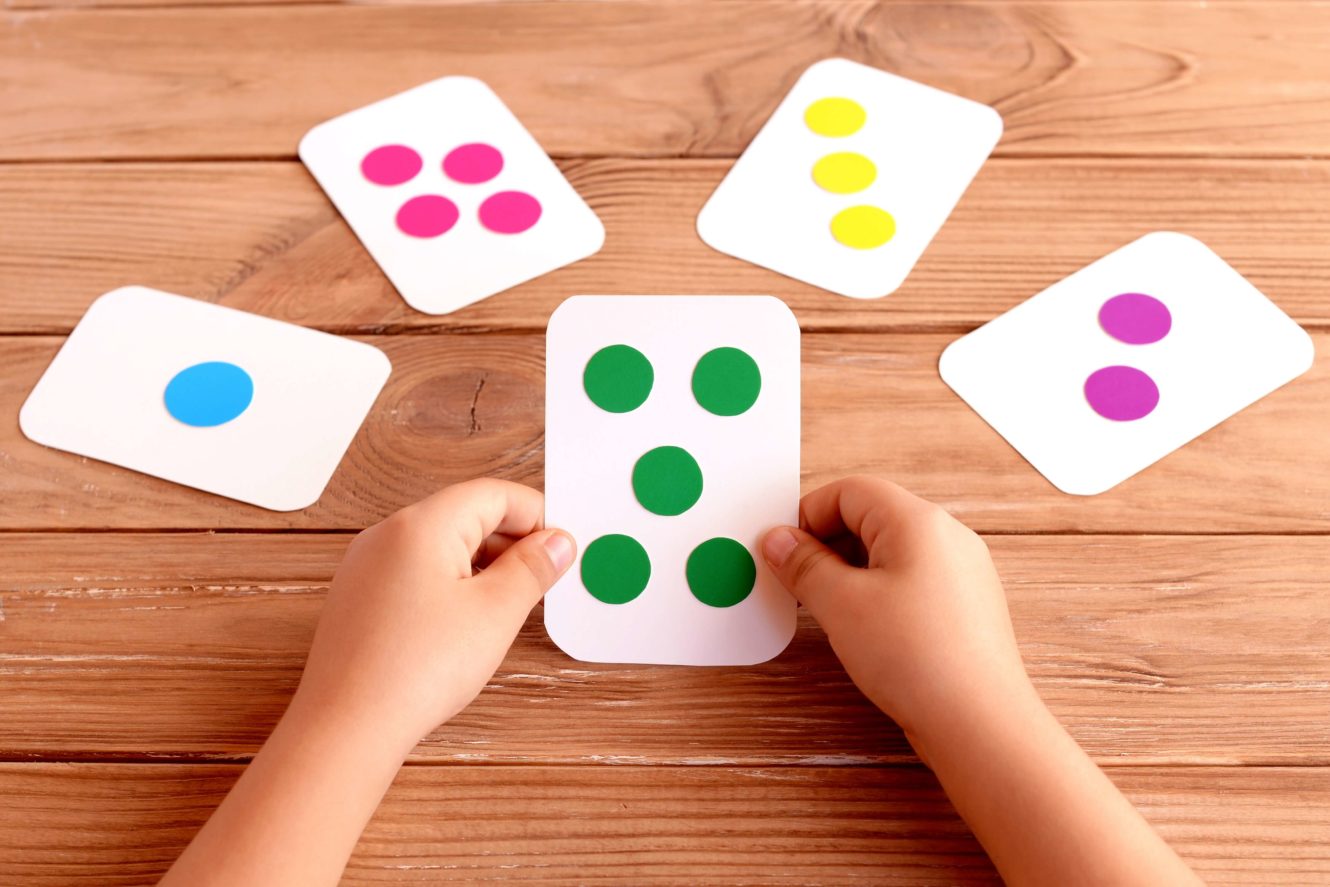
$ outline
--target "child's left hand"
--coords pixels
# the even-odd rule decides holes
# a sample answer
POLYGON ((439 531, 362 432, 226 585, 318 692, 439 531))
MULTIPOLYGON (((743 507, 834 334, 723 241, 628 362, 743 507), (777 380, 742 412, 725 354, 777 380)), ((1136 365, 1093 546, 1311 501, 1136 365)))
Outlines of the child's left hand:
POLYGON ((480 479, 449 487, 367 529, 352 542, 334 578, 292 708, 364 723, 369 718, 405 755, 423 736, 471 702, 493 675, 533 606, 574 560, 575 543, 565 531, 543 529, 543 496, 533 489, 507 481, 480 479))
POLYGON ((399 512, 360 534, 351 544, 333 580, 299 687, 285 715, 231 792, 160 883, 193 887, 336 884, 363 828, 407 754, 424 735, 467 705, 491 678, 533 606, 574 560, 575 542, 563 531, 542 529, 543 496, 515 483, 484 479, 453 486, 399 512))

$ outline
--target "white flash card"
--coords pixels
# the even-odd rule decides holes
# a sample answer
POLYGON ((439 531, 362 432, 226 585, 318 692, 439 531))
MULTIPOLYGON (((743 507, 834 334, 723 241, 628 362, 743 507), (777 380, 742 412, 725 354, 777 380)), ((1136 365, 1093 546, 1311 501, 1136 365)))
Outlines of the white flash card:
POLYGON ((785 648, 795 632, 796 604, 760 558, 759 541, 768 528, 797 523, 800 476, 800 334, 796 320, 783 302, 768 296, 576 296, 564 302, 552 315, 547 332, 546 448, 546 525, 568 530, 578 542, 579 560, 545 597, 545 623, 551 638, 565 653, 584 661, 700 665, 747 665, 769 660, 785 648))
POLYGON ((1108 490, 1306 371, 1313 362, 1313 344, 1307 333, 1210 249, 1191 236, 1155 231, 1090 264, 952 344, 942 353, 939 370, 944 381, 1057 488, 1070 494, 1091 495, 1108 490))
POLYGON ((319 124, 302 137, 299 156, 406 302, 426 314, 444 314, 594 254, 604 242, 603 225, 532 136, 489 87, 475 78, 457 76, 441 78, 319 124))
POLYGON ((900 287, 998 141, 1003 120, 993 108, 844 58, 818 62, 804 72, 702 209, 696 223, 701 238, 716 250, 839 294, 856 298, 880 298, 900 287))
POLYGON ((22 433, 35 442, 276 511, 298 510, 316 503, 392 370, 386 355, 369 345, 218 305, 133 285, 99 296, 76 326, 24 404, 19 417, 22 433))

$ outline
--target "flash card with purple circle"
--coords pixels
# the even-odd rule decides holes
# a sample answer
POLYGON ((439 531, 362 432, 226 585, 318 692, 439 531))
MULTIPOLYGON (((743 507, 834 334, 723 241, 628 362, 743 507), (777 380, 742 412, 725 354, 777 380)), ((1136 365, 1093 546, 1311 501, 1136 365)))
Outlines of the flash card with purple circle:
POLYGON ((702 665, 751 664, 768 660, 785 648, 795 631, 795 603, 757 556, 759 540, 768 528, 797 521, 799 486, 800 398, 800 332, 792 313, 779 299, 757 296, 578 296, 565 301, 551 317, 547 334, 546 451, 546 524, 569 530, 579 542, 579 560, 545 597, 545 624, 552 640, 569 655, 586 661, 702 665))
POLYGON ((273 510, 292 511, 317 502, 390 374, 391 366, 384 353, 370 345, 245 312, 144 287, 130 286, 111 291, 95 300, 56 355, 19 412, 20 430, 35 442, 273 510))
POLYGON ((1258 290, 1200 241, 1183 234, 1155 231, 1090 264, 952 344, 942 354, 939 370, 944 381, 1055 486, 1069 494, 1092 495, 1106 491, 1308 370, 1314 358, 1311 337, 1258 290))
POLYGON ((300 157, 407 303, 421 312, 442 315, 591 255, 603 244, 604 227, 527 130, 486 84, 471 77, 444 77, 315 126, 300 142, 300 157))

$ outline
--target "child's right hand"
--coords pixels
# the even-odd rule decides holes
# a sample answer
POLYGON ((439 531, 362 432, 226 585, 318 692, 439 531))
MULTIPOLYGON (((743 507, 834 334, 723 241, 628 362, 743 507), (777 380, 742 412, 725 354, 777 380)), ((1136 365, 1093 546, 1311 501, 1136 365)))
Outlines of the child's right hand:
POLYGON ((1023 668, 999 580, 983 540, 939 508, 884 480, 853 476, 806 495, 801 504, 801 528, 775 528, 763 539, 763 554, 783 583, 821 624, 850 676, 872 701, 901 726, 1009 884, 1201 884, 1196 877, 1067 734, 1043 704, 1023 668))
POLYGON ((871 700, 903 727, 918 749, 917 737, 933 732, 979 699, 1032 692, 1013 634, 1004 593, 984 541, 944 510, 883 479, 859 476, 836 481, 803 497, 800 510, 801 529, 780 527, 769 532, 762 543, 763 555, 781 581, 821 624, 850 677, 871 700))

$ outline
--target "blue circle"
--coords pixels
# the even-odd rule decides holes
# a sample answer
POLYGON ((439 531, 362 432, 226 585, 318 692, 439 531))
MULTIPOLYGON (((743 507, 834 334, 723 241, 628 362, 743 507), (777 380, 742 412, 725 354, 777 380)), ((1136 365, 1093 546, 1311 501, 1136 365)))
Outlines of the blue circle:
POLYGON ((241 415, 250 405, 253 395, 253 382, 248 372, 229 362, 210 361, 193 365, 177 373, 167 385, 164 395, 166 409, 177 420, 187 425, 198 427, 214 427, 230 421, 241 415))

